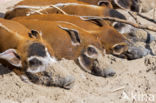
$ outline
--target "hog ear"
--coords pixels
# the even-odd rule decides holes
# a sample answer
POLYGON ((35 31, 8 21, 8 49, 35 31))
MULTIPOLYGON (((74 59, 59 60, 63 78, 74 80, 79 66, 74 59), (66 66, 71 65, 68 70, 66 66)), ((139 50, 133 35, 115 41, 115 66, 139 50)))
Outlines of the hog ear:
POLYGON ((97 4, 99 6, 104 6, 112 8, 111 2, 107 0, 99 0, 97 4))
POLYGON ((0 59, 2 59, 6 60, 11 64, 14 66, 18 67, 22 67, 22 63, 21 62, 20 57, 17 53, 15 49, 9 49, 7 50, 2 53, 0 53, 0 59))
POLYGON ((125 9, 129 9, 130 7, 130 0, 114 0, 114 3, 121 8, 125 9))
POLYGON ((75 45, 80 45, 80 41, 81 43, 79 33, 77 30, 73 29, 65 28, 67 27, 57 26, 60 28, 66 31, 69 35, 72 41, 72 44, 75 45))
POLYGON ((99 26, 100 27, 104 26, 103 25, 103 20, 95 17, 80 17, 81 20, 82 18, 82 20, 91 22, 99 26))
POLYGON ((28 34, 30 38, 41 39, 42 33, 37 31, 38 30, 31 30, 29 34, 28 32, 28 34))

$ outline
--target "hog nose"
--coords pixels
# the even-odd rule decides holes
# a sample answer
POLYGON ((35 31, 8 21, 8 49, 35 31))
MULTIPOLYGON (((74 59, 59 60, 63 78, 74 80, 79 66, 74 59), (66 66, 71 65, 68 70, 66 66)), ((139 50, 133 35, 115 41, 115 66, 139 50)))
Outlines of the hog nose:
POLYGON ((73 87, 75 80, 73 76, 67 76, 67 77, 55 79, 54 84, 54 86, 58 86, 66 89, 71 89, 73 87))
POLYGON ((138 47, 132 46, 134 47, 130 47, 127 52, 126 55, 129 60, 131 60, 141 58, 149 54, 151 52, 147 49, 142 47, 138 47))
POLYGON ((108 67, 104 69, 101 69, 97 67, 94 67, 92 71, 92 75, 93 74, 97 76, 102 76, 106 78, 107 77, 111 77, 115 75, 116 73, 113 69, 108 67))
POLYGON ((32 83, 39 84, 47 86, 51 86, 60 87, 66 89, 71 89, 73 87, 75 80, 73 76, 68 76, 64 77, 56 76, 55 77, 51 74, 53 73, 46 72, 42 72, 38 74, 39 73, 35 74, 32 74, 28 72, 26 74, 28 78, 32 83))
POLYGON ((63 88, 68 89, 72 88, 75 81, 75 79, 71 76, 69 76, 64 79, 63 88))
POLYGON ((105 68, 107 69, 103 69, 103 76, 106 77, 112 77, 117 73, 111 68, 105 68))

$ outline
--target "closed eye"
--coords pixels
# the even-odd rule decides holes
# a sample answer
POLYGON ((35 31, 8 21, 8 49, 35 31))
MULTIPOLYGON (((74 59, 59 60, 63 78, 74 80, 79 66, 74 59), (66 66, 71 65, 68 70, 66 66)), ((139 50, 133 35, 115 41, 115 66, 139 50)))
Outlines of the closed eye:
POLYGON ((92 55, 93 54, 97 54, 96 50, 94 48, 90 47, 89 47, 87 51, 89 52, 87 53, 92 55))
POLYGON ((113 48, 115 51, 121 50, 120 49, 124 48, 124 45, 118 45, 113 48))
POLYGON ((42 62, 39 60, 35 58, 33 60, 32 58, 29 62, 29 65, 32 66, 37 66, 42 65, 42 62))

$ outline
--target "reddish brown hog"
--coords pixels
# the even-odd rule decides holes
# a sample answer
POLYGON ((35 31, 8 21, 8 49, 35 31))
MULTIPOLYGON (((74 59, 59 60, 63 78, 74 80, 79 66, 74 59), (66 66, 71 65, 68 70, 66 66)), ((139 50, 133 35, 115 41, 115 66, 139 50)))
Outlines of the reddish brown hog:
POLYGON ((129 42, 128 41, 123 35, 118 32, 112 27, 107 24, 107 22, 96 19, 95 19, 84 21, 83 18, 78 17, 74 16, 63 15, 59 14, 49 14, 45 15, 33 15, 26 17, 19 17, 12 19, 15 20, 31 19, 40 20, 54 21, 63 22, 70 22, 70 24, 76 25, 84 29, 88 32, 93 35, 93 34, 98 37, 103 46, 106 51, 106 53, 112 54, 117 56, 126 58, 131 59, 136 59, 141 57, 143 56, 139 56, 139 55, 143 55, 141 52, 138 56, 137 57, 134 51, 133 54, 132 53, 130 58, 128 54, 127 56, 127 51, 134 46, 129 42))
POLYGON ((58 61, 55 59, 53 50, 51 46, 45 41, 42 38, 38 32, 34 30, 31 30, 31 31, 21 24, 17 22, 8 20, 0 19, 0 62, 7 66, 10 64, 10 68, 15 70, 14 71, 25 81, 28 82, 32 81, 31 82, 38 84, 48 85, 49 86, 56 85, 56 84, 54 80, 52 79, 55 78, 58 82, 59 80, 61 84, 58 84, 57 82, 57 86, 63 87, 64 88, 68 88, 73 83, 73 79, 68 77, 65 77, 61 79, 57 77, 54 77, 54 76, 52 72, 47 71, 51 66, 52 65, 58 61), (63 84, 61 83, 62 81, 63 83, 63 84))
POLYGON ((41 4, 36 6, 34 2, 34 5, 33 3, 29 4, 25 3, 27 4, 20 4, 20 3, 16 5, 13 9, 7 12, 5 16, 6 19, 10 19, 18 16, 27 16, 36 14, 59 13, 63 13, 65 12, 66 13, 70 15, 85 16, 97 16, 104 17, 108 16, 111 17, 115 17, 123 19, 126 19, 124 15, 123 15, 117 11, 109 8, 107 7, 101 7, 93 5, 83 4, 73 2, 75 3, 73 3, 69 2, 71 3, 66 2, 68 3, 60 3, 62 2, 52 4, 50 5, 43 5, 43 4, 39 2, 37 2, 41 4), (63 12, 61 11, 65 11, 63 12))
POLYGON ((108 68, 107 64, 106 63, 107 61, 102 60, 103 56, 104 56, 103 51, 104 51, 100 41, 95 37, 97 36, 92 35, 88 32, 81 28, 73 24, 65 22, 52 22, 48 21, 30 20, 26 20, 23 19, 19 20, 15 20, 23 24, 30 29, 35 29, 41 31, 43 34, 43 38, 53 47, 55 54, 55 55, 58 59, 67 58, 65 59, 75 60, 82 68, 84 70, 90 73, 95 75, 107 77, 108 76, 113 76, 115 73, 112 69, 108 68), (106 65, 103 64, 105 63, 106 65))

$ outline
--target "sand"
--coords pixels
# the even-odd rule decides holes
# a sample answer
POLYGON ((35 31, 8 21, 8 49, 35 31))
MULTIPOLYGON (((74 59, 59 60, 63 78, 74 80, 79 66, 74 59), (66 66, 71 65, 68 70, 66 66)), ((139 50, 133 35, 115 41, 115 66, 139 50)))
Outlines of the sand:
MULTIPOLYGON (((71 90, 67 90, 57 87, 47 87, 39 85, 24 83, 15 73, 0 65, 0 103, 156 103, 156 56, 149 55, 143 58, 135 60, 129 61, 124 59, 120 59, 110 55, 105 55, 111 65, 112 69, 113 67, 117 73, 114 77, 108 78, 98 77, 87 73, 82 70, 73 61, 64 59, 59 62, 59 65, 63 66, 67 70, 75 77, 75 84, 71 90)), ((5 8, 10 7, 20 1, 18 0, 0 0, 0 13, 5 13, 7 9, 5 8)), ((153 41, 150 45, 155 55, 154 49, 156 51, 154 48, 156 48, 155 41, 153 41)), ((142 46, 146 44, 142 42, 137 42, 142 46)), ((146 23, 142 20, 141 18, 142 23, 146 23)), ((153 33, 153 37, 156 34, 156 33, 153 33)), ((152 25, 156 27, 153 23, 152 25)), ((142 35, 147 35, 143 33, 142 35)))

